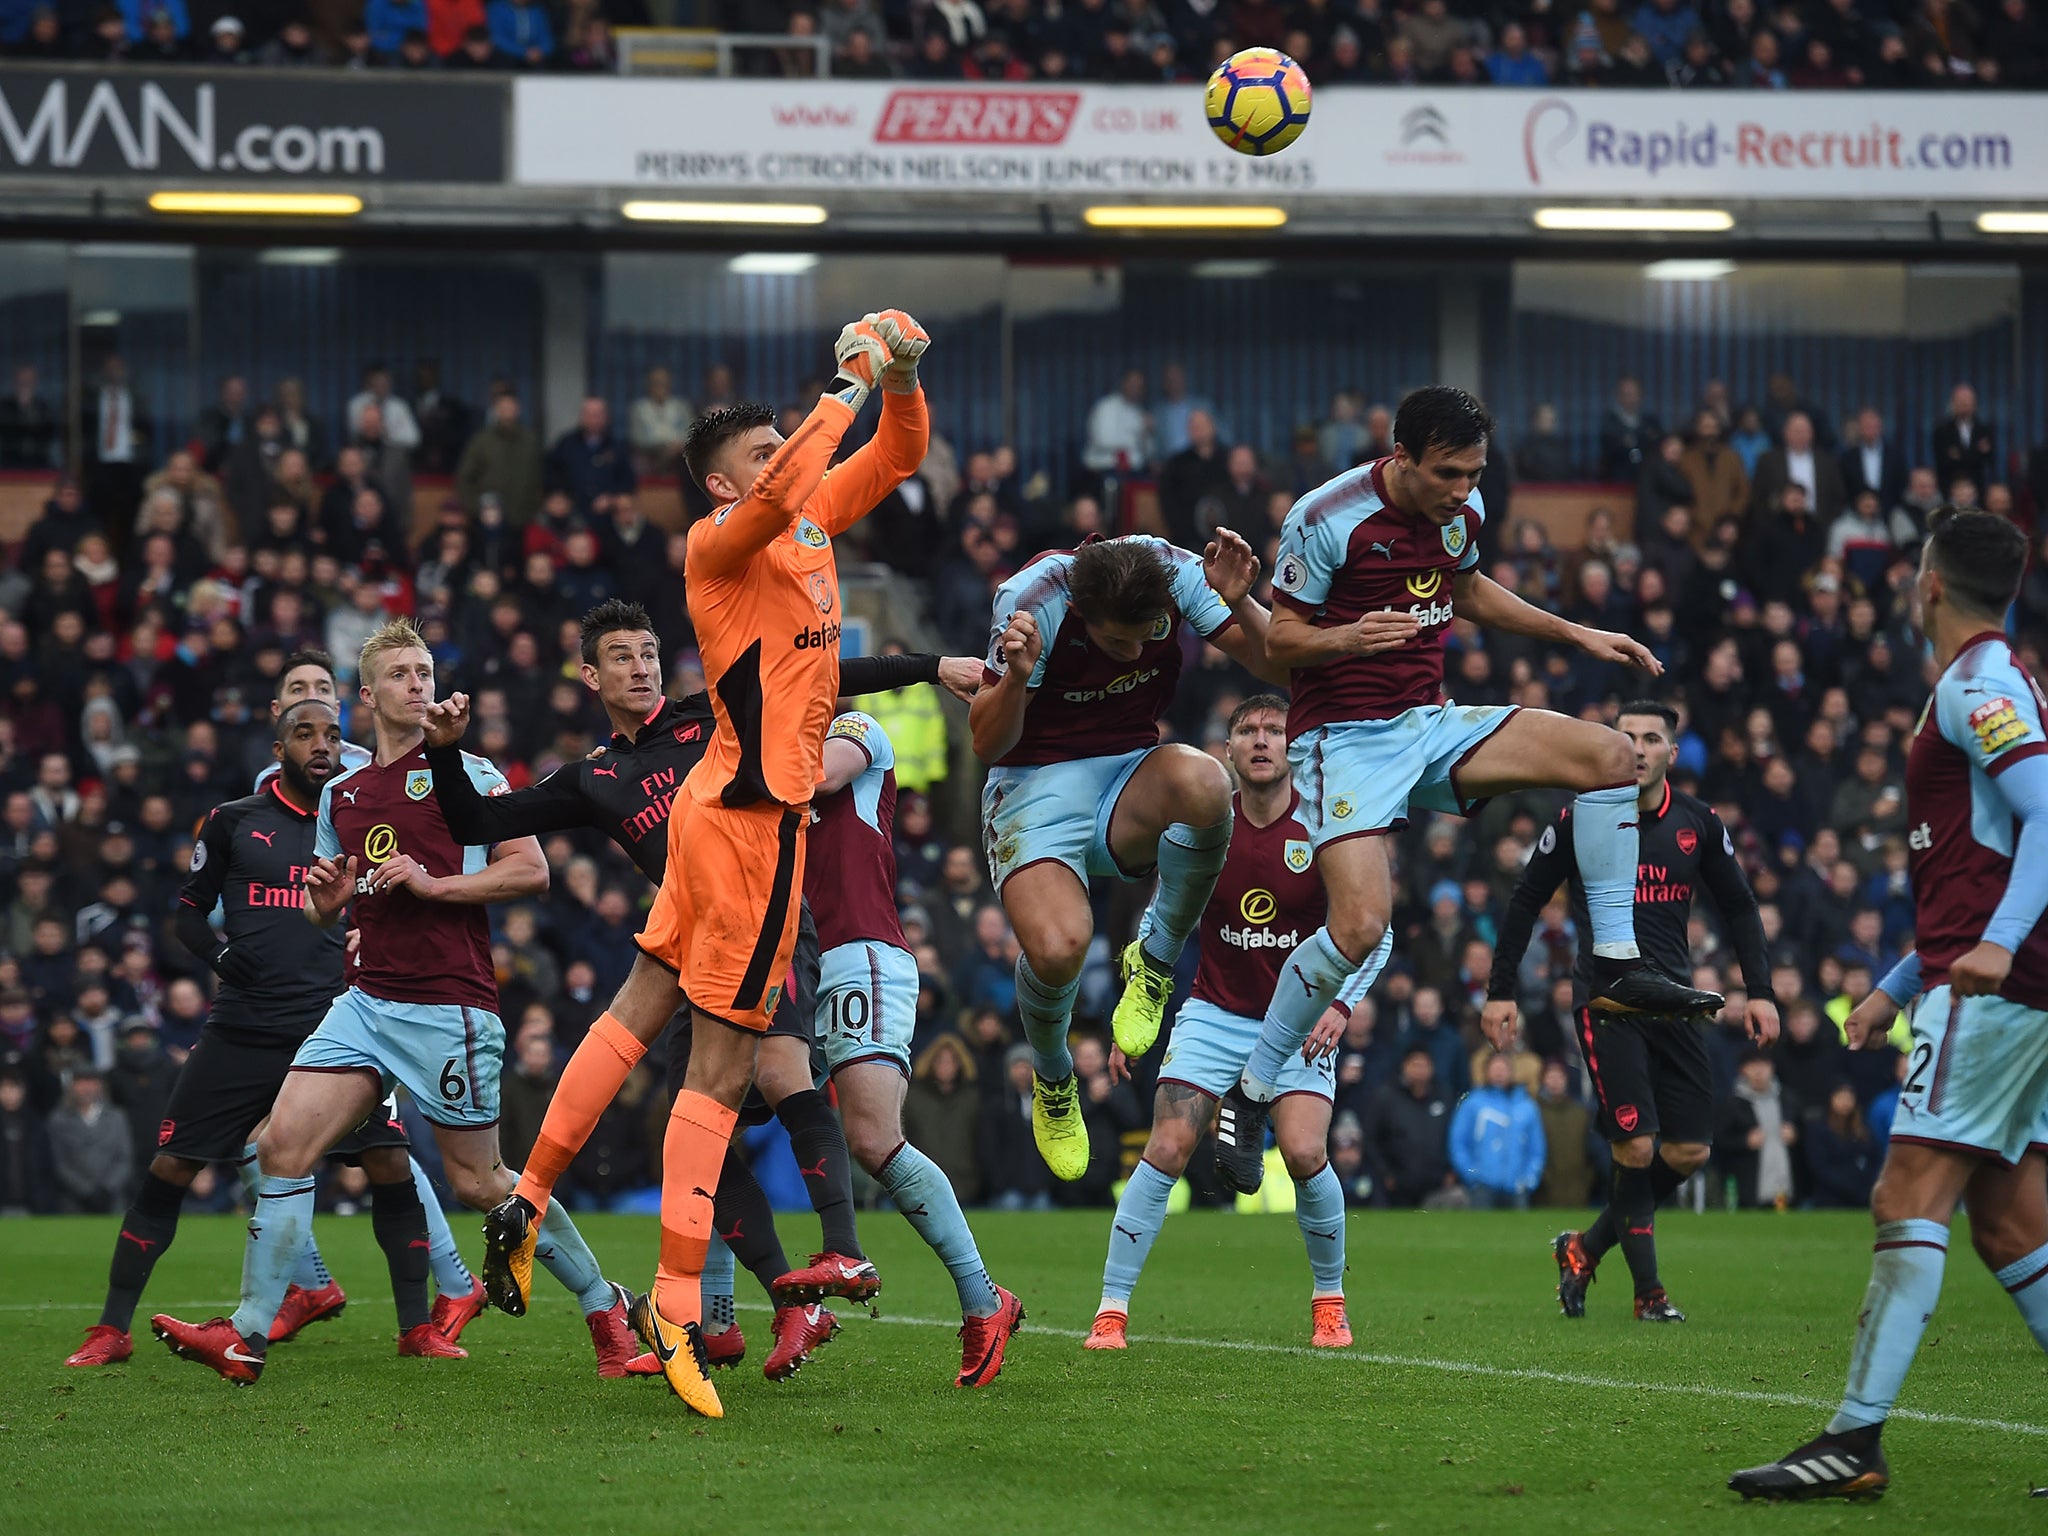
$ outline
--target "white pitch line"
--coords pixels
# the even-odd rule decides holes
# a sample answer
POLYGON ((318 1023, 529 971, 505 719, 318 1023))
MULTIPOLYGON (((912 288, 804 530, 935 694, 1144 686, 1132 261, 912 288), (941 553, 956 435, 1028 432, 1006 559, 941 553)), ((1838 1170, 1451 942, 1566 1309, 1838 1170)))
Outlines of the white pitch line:
MULTIPOLYGON (((1448 1359, 1235 1340, 1130 1334, 1132 1344, 1296 1357, 1342 1364, 1416 1370, 1493 1379, 1712 1398, 1725 1401, 1826 1410, 1837 1408, 1837 1402, 1798 1395, 1721 1387, 1704 1383, 1644 1382, 1532 1367, 1515 1367, 1448 1359)), ((1890 1417, 1907 1421, 2048 1439, 2048 1426, 1898 1407, 1890 1417)), ((958 1330, 959 1319, 884 1315, 871 1320, 888 1325, 958 1330)), ((0 1312, 97 1311, 96 1303, 16 1303, 0 1305, 0 1312)), ((1087 1339, 1088 1331, 1027 1323, 1023 1332, 1075 1340, 1087 1339)), ((219 1309, 235 1305, 234 1301, 200 1300, 159 1304, 173 1310, 219 1309)), ((350 1294, 350 1301, 372 1305, 390 1298, 350 1294)), ((766 1312, 771 1309, 760 1302, 740 1303, 741 1311, 766 1312)))

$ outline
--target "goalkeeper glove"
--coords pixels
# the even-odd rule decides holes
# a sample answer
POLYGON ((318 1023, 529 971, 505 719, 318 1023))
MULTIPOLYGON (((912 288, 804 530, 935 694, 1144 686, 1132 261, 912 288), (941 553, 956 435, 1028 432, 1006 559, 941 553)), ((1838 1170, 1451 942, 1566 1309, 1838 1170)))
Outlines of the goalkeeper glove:
POLYGON ((841 332, 833 350, 839 367, 831 390, 857 413, 892 361, 889 346, 876 326, 865 319, 848 324, 841 332))
POLYGON ((919 360, 929 344, 928 333, 905 311, 890 309, 863 317, 865 322, 873 326, 891 350, 892 362, 882 373, 882 386, 886 392, 907 394, 915 392, 919 386, 917 369, 919 360))

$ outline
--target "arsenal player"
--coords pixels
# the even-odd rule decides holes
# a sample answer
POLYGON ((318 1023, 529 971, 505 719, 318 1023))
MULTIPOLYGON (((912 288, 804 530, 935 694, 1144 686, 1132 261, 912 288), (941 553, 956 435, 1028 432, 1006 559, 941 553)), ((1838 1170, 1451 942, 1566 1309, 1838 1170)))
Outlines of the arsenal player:
MULTIPOLYGON (((1582 1050, 1599 1099, 1599 1124, 1615 1159, 1611 1201, 1590 1229, 1559 1234, 1553 1245, 1559 1272, 1558 1298, 1567 1317, 1583 1317, 1585 1296, 1600 1258, 1619 1241, 1634 1282, 1636 1318, 1671 1323, 1685 1318, 1669 1301, 1657 1273, 1653 1210, 1708 1159, 1712 1132, 1712 1078, 1703 1022, 1696 1016, 1598 1012, 1587 1005, 1594 972, 1585 886, 1574 850, 1574 825, 1569 806, 1554 825, 1545 829, 1512 900, 1497 946, 1481 1026, 1500 1049, 1509 1049, 1516 1035, 1515 979, 1539 912, 1567 878, 1581 947, 1574 975, 1576 1017, 1582 1050)), ((1775 1039, 1779 1028, 1761 919, 1726 829, 1708 805, 1668 784, 1677 726, 1677 712, 1662 702, 1624 703, 1616 725, 1635 747, 1639 848, 1634 907, 1635 932, 1645 963, 1677 982, 1690 975, 1688 925, 1694 893, 1703 884, 1714 900, 1737 953, 1749 995, 1745 1025, 1759 1045, 1775 1039)))

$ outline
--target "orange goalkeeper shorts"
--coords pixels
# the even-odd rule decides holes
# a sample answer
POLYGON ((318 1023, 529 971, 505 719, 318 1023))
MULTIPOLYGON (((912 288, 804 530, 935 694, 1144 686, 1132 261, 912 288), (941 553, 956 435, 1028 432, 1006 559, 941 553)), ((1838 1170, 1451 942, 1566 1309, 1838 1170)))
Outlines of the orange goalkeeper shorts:
POLYGON ((807 813, 772 802, 745 808, 703 805, 685 790, 674 797, 669 823, 666 873, 637 942, 646 955, 675 972, 691 1006, 738 1027, 765 1033, 781 996, 795 947, 804 874, 807 813))

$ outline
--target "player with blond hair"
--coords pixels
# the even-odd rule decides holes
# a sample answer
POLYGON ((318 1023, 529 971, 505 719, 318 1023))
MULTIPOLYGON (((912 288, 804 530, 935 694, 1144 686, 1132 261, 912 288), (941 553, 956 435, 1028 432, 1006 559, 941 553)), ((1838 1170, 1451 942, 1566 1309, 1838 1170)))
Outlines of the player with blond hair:
MULTIPOLYGON (((546 863, 534 838, 468 848, 451 836, 435 800, 422 726, 434 694, 434 661, 413 624, 399 619, 368 637, 360 657, 361 698, 372 714, 377 748, 370 762, 329 779, 320 796, 313 865, 304 875, 306 917, 320 927, 333 927, 350 910, 361 935, 356 976, 298 1051, 257 1144, 260 1177, 239 1309, 231 1316, 193 1325, 159 1314, 152 1328, 177 1354, 207 1364, 231 1381, 253 1384, 263 1371, 268 1333, 296 1265, 314 1207, 313 1167, 331 1145, 372 1113, 393 1084, 403 1085, 434 1130, 452 1188, 467 1205, 486 1211, 508 1195, 515 1180, 499 1154, 498 1099, 504 1039, 484 905, 541 893, 549 883, 546 863)), ((597 1348, 601 1375, 648 1374, 654 1366, 632 1359, 624 1290, 607 1282, 566 1212, 556 1210, 542 1226, 541 1261, 578 1297, 597 1348)), ((416 1266, 399 1295, 402 1329, 427 1321, 427 1249, 422 1222, 416 1266)), ((486 759, 464 756, 463 768, 486 794, 504 789, 504 779, 486 759)))

